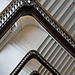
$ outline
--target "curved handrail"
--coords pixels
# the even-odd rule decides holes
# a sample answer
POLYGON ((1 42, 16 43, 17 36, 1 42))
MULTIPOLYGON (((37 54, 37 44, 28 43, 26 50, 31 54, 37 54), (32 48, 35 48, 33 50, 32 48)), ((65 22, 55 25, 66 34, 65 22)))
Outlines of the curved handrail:
POLYGON ((31 50, 31 51, 27 53, 24 57, 19 63, 16 67, 10 74, 11 75, 18 75, 18 74, 23 68, 27 63, 27 62, 33 58, 37 60, 46 68, 54 75, 60 75, 60 73, 54 68, 52 68, 54 67, 50 65, 38 52, 34 50, 31 50))
POLYGON ((9 28, 13 27, 12 26, 17 20, 18 19, 22 16, 29 15, 34 17, 47 31, 61 44, 74 58, 75 56, 75 41, 66 31, 53 17, 49 14, 37 0, 12 0, 12 1, 6 9, 1 13, 0 18, 0 40, 4 35, 9 29, 9 28))
POLYGON ((39 72, 35 70, 36 71, 34 71, 29 75, 40 75, 40 73, 39 72))

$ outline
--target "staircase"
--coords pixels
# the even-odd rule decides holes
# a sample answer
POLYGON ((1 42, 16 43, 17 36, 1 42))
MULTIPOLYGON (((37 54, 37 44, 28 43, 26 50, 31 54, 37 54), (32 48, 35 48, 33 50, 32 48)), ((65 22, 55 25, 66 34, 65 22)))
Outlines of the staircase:
MULTIPOLYGON (((63 75, 73 75, 75 74, 74 70, 75 72, 75 59, 64 49, 50 36, 48 36, 39 48, 38 50, 39 54, 40 52, 42 56, 53 66, 63 75)), ((38 0, 50 14, 64 27, 71 35, 71 36, 75 38, 75 16, 74 18, 75 14, 75 2, 74 4, 73 0, 38 0)), ((41 65, 39 69, 38 70, 41 74, 42 75, 50 75, 50 73, 46 70, 48 69, 43 68, 45 67, 41 65)))
POLYGON ((75 39, 75 4, 73 0, 38 0, 50 14, 63 26, 75 39))
MULTIPOLYGON (((70 55, 55 39, 50 35, 48 35, 43 42, 39 47, 37 51, 50 63, 54 68, 55 66, 55 70, 56 68, 58 72, 59 71, 62 75, 75 75, 75 58, 70 55)), ((75 16, 74 18, 75 14, 75 4, 73 0, 38 0, 51 15, 65 28, 72 36, 73 37, 75 38, 75 16)), ((41 75, 51 75, 49 71, 42 65, 41 65, 38 70, 41 75)))
MULTIPOLYGON (((58 70, 58 72, 59 72, 63 75, 74 75, 75 74, 74 70, 75 72, 75 59, 64 49, 50 36, 48 36, 41 45, 38 49, 37 51, 51 64, 54 68, 58 70)), ((41 65, 38 70, 41 75, 50 75, 50 73, 44 68, 45 67, 41 65)))

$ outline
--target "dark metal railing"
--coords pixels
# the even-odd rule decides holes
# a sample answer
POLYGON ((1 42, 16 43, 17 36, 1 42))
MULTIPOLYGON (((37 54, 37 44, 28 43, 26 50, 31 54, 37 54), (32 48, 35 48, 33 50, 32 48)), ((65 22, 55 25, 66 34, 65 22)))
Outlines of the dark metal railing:
MULTIPOLYGON (((24 16, 29 15, 33 17, 47 30, 49 34, 53 36, 68 52, 74 57, 75 57, 75 41, 62 26, 49 14, 37 0, 12 0, 10 4, 1 12, 0 17, 0 40, 5 34, 12 26, 20 17, 24 16)), ((15 75, 19 73, 24 66, 30 59, 34 58, 36 59, 42 64, 52 73, 55 75, 60 74, 55 70, 57 69, 55 69, 39 54, 35 51, 30 51, 22 60, 13 71, 10 75, 14 75, 13 74, 15 75)))
POLYGON ((33 71, 30 75, 39 75, 41 74, 37 71, 33 71))
POLYGON ((61 25, 49 14, 37 0, 12 0, 12 1, 3 11, 0 15, 0 40, 5 34, 12 26, 21 16, 25 16, 28 15, 32 16, 45 28, 48 32, 50 34, 65 48, 74 58, 75 56, 75 41, 68 33, 62 26, 61 28, 61 25))
MULTIPOLYGON (((18 75, 19 73, 27 63, 29 60, 33 59, 33 58, 37 60, 46 68, 48 69, 46 70, 50 70, 48 71, 54 75, 60 75, 60 73, 52 66, 37 52, 38 51, 32 50, 31 51, 27 53, 24 57, 16 67, 10 74, 11 75, 18 75)), ((34 75, 33 72, 31 75, 33 74, 34 75)), ((39 74, 38 72, 37 74, 39 74)), ((35 73, 35 72, 34 71, 34 73, 35 73)))

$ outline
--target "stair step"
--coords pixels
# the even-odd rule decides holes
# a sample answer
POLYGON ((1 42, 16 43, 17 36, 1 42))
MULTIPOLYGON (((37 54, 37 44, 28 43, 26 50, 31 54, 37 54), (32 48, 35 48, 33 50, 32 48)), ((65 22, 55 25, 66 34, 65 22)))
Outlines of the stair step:
POLYGON ((74 29, 75 31, 75 22, 71 27, 68 32, 71 34, 73 31, 74 29))
POLYGON ((53 56, 50 60, 51 63, 61 48, 60 46, 59 48, 59 44, 53 53, 53 55, 51 56, 53 56))
POLYGON ((46 60, 47 58, 47 60, 50 59, 51 56, 57 46, 56 42, 50 49, 50 51, 48 51, 47 56, 46 60))
POLYGON ((64 52, 63 49, 60 49, 59 51, 51 63, 53 66, 55 65, 58 60, 64 52))
POLYGON ((43 75, 43 72, 45 69, 44 65, 41 71, 41 74, 43 75))
POLYGON ((41 72, 44 67, 45 66, 41 65, 38 71, 39 71, 40 74, 41 72))
MULTIPOLYGON (((45 7, 46 10, 49 10, 51 7, 56 1, 57 0, 50 0, 46 6, 45 7)), ((46 0, 46 2, 47 2, 47 1, 46 0)))
POLYGON ((50 14, 55 7, 56 7, 57 3, 59 3, 60 0, 58 0, 55 2, 54 3, 48 10, 48 11, 50 14))
POLYGON ((65 0, 64 2, 60 7, 56 13, 55 15, 54 13, 54 15, 55 20, 57 16, 58 18, 58 16, 65 6, 67 5, 68 1, 69 0, 65 0))
POLYGON ((61 71, 61 75, 62 73, 64 75, 67 70, 71 64, 72 64, 73 60, 71 57, 68 62, 66 64, 61 71))
POLYGON ((42 67, 42 65, 41 65, 38 70, 38 72, 40 72, 42 67))
POLYGON ((51 62, 54 58, 54 52, 57 51, 58 47, 57 49, 58 45, 57 43, 56 45, 53 49, 51 53, 50 52, 51 56, 50 54, 48 60, 51 64, 51 62))
POLYGON ((59 65, 58 69, 60 73, 61 71, 68 61, 69 61, 70 57, 68 54, 63 61, 62 63, 61 61, 60 67, 59 65))
POLYGON ((67 55, 66 52, 64 52, 59 59, 54 66, 55 66, 56 69, 58 69, 58 68, 63 61, 67 55))
POLYGON ((59 21, 60 19, 67 10, 71 5, 73 1, 71 0, 70 0, 64 8, 57 17, 56 20, 59 21))
POLYGON ((70 18, 68 23, 67 21, 67 23, 66 26, 67 24, 66 30, 69 31, 74 24, 75 23, 74 14, 72 14, 71 18, 70 18))
POLYGON ((44 73, 46 75, 47 75, 48 70, 46 69, 44 73))
POLYGON ((57 12, 60 7, 64 2, 66 0, 60 0, 57 5, 53 10, 51 13, 52 16, 57 12))
POLYGON ((61 25, 64 26, 66 22, 67 22, 74 12, 75 8, 74 6, 72 10, 70 10, 70 11, 66 17, 62 22, 61 25))
POLYGON ((70 73, 69 75, 74 75, 75 73, 75 66, 70 73))
MULTIPOLYGON (((68 15, 74 7, 74 6, 73 2, 71 5, 63 15, 59 21, 59 22, 62 26, 62 23, 67 16, 70 16, 68 15)), ((65 7, 67 5, 66 3, 65 7)), ((61 12, 63 10, 62 8, 61 12)), ((68 2, 67 1, 67 3, 68 3, 68 2)), ((74 10, 73 11, 74 13, 74 10)))
MULTIPOLYGON (((42 5, 43 5, 46 10, 48 10, 48 12, 62 25, 68 32, 69 30, 69 34, 70 32, 72 36, 75 36, 74 23, 75 22, 74 17, 74 8, 75 10, 74 4, 72 0, 45 0, 42 5)), ((67 54, 69 53, 63 49, 62 48, 59 44, 58 46, 58 42, 57 44, 54 39, 53 39, 51 37, 51 41, 47 42, 49 43, 44 44, 46 43, 43 44, 45 45, 40 47, 42 48, 40 53, 41 53, 46 60, 53 66, 56 67, 57 70, 63 75, 65 74, 67 70, 69 71, 68 69, 74 60, 71 55, 67 54), (53 40, 54 40, 54 44, 53 41, 53 40)), ((43 66, 40 68, 42 71, 41 75, 50 75, 50 74, 47 69, 43 68, 45 69, 42 68, 43 66)), ((71 72, 71 68, 70 70, 71 75, 72 73, 73 72, 74 74, 73 70, 74 72, 74 67, 71 72)))
POLYGON ((48 36, 43 42, 40 46, 37 51, 40 53, 41 53, 41 52, 45 46, 49 41, 51 38, 48 36), (50 38, 50 39, 49 40, 49 38, 50 38))
POLYGON ((52 40, 50 42, 46 47, 41 54, 43 54, 43 58, 44 56, 45 58, 49 55, 47 54, 51 55, 49 54, 51 50, 51 49, 55 42, 56 41, 52 40))
POLYGON ((43 5, 43 7, 46 7, 47 6, 50 1, 51 3, 51 0, 46 0, 43 5))
POLYGON ((48 71, 45 67, 44 70, 42 73, 42 75, 47 75, 45 73, 46 69, 48 71))
POLYGON ((73 61, 65 73, 65 75, 69 75, 71 71, 72 71, 75 66, 75 61, 73 61))
POLYGON ((45 75, 48 75, 49 72, 48 69, 45 75))

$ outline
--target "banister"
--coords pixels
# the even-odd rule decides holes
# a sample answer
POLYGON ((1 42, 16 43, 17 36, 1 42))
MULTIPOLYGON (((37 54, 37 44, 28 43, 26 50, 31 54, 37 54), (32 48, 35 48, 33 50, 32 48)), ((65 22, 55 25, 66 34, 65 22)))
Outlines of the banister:
POLYGON ((40 73, 39 72, 35 70, 36 71, 34 71, 29 75, 40 75, 40 73))
POLYGON ((37 52, 38 51, 32 50, 28 52, 19 63, 15 68, 10 74, 11 75, 18 75, 19 73, 27 63, 29 60, 33 59, 33 58, 37 60, 46 68, 48 69, 46 70, 50 70, 48 71, 54 75, 60 75, 60 73, 52 66, 37 52))
POLYGON ((5 8, 7 9, 4 9, 2 13, 0 15, 0 40, 5 34, 12 26, 21 16, 29 15, 34 17, 48 32, 49 33, 64 47, 74 58, 75 56, 75 41, 67 31, 53 18, 43 7, 37 0, 12 0, 12 2, 5 8))

